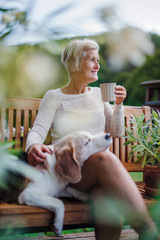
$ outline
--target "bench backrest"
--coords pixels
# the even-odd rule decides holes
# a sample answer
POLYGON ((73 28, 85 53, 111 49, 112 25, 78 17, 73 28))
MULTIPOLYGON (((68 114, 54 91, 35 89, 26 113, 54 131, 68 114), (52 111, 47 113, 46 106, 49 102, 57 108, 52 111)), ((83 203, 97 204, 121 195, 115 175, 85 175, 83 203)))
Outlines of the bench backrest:
MULTIPOLYGON (((9 141, 15 141, 15 146, 13 147, 17 149, 21 148, 24 150, 26 142, 26 138, 29 131, 34 121, 39 108, 39 106, 41 99, 25 98, 18 97, 10 99, 6 99, 5 102, 1 102, 0 106, 0 142, 9 141)), ((136 157, 134 156, 128 160, 128 157, 130 149, 130 146, 124 146, 123 143, 127 140, 123 137, 118 138, 113 138, 113 143, 110 149, 112 152, 116 154, 128 171, 143 171, 140 163, 135 165, 136 157)), ((143 107, 128 106, 124 106, 125 126, 132 127, 129 123, 129 119, 133 114, 138 115, 145 114, 147 121, 150 117, 150 107, 143 106, 143 107)), ((125 130, 123 134, 125 136, 125 130)))

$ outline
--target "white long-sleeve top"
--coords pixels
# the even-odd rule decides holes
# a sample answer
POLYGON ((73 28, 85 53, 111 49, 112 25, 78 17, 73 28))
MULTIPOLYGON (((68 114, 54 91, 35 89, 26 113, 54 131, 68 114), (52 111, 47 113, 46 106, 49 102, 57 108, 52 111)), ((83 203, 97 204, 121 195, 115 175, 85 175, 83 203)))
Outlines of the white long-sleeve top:
POLYGON ((115 137, 119 137, 122 133, 124 124, 124 116, 123 105, 114 104, 114 108, 113 109, 109 103, 103 103, 101 97, 100 88, 94 87, 90 87, 90 91, 80 94, 66 94, 62 93, 61 89, 50 90, 46 93, 41 101, 38 113, 32 128, 27 137, 26 152, 32 144, 42 144, 45 140, 48 133, 50 131, 52 138, 52 143, 56 142, 60 138, 69 133, 80 130, 84 130, 88 131, 93 134, 99 134, 105 131, 115 137))

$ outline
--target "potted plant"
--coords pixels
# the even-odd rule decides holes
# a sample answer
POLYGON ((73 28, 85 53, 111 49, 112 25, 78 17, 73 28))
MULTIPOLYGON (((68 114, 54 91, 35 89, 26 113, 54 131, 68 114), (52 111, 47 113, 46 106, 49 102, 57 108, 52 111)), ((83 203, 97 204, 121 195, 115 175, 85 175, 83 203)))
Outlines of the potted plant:
POLYGON ((123 144, 126 145, 130 144, 131 146, 131 150, 129 154, 129 158, 130 157, 134 154, 135 154, 137 158, 137 162, 141 162, 143 167, 145 168, 144 177, 144 181, 145 185, 144 187, 147 193, 151 195, 158 195, 156 194, 160 192, 160 190, 158 190, 160 181, 160 114, 158 111, 152 110, 151 117, 152 118, 148 121, 144 122, 145 116, 143 113, 141 116, 136 116, 134 115, 130 118, 131 128, 125 128, 127 137, 126 135, 127 141, 123 144))

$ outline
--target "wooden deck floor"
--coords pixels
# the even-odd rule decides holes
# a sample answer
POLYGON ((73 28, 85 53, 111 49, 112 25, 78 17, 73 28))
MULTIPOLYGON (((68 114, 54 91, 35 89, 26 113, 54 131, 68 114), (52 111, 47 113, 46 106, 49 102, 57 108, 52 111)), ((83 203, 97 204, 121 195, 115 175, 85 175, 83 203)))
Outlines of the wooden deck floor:
MULTIPOLYGON (((95 240, 95 236, 94 232, 87 232, 85 233, 81 233, 67 234, 60 236, 62 237, 50 236, 46 236, 28 237, 16 238, 16 240, 95 240)), ((120 240, 138 240, 138 236, 136 232, 134 230, 130 229, 125 229, 127 230, 122 230, 122 231, 121 235, 120 240)), ((13 237, 8 237, 7 240, 15 240, 15 238, 13 237)))

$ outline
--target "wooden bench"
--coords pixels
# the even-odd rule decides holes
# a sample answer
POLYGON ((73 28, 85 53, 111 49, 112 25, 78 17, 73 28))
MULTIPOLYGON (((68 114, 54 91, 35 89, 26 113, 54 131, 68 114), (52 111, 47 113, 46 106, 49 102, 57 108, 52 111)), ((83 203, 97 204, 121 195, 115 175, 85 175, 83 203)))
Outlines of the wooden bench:
MULTIPOLYGON (((5 102, 1 102, 0 117, 0 124, 1 142, 8 141, 15 141, 15 150, 20 148, 24 150, 25 147, 27 134, 33 123, 37 114, 40 102, 40 99, 22 98, 5 99, 5 102)), ((12 229, 11 233, 15 233, 20 231, 25 232, 39 232, 51 230, 50 227, 53 216, 53 213, 45 209, 35 207, 18 205, 17 203, 10 203, 0 202, 0 231, 2 235, 7 229, 12 229)), ((71 229, 75 228, 93 226, 93 223, 89 204, 74 200, 68 199, 63 199, 65 204, 65 208, 64 229, 71 229)), ((119 138, 114 138, 113 143, 110 149, 119 157, 123 164, 129 172, 143 172, 144 170, 139 163, 135 164, 136 159, 134 156, 130 159, 128 159, 129 150, 129 146, 124 146, 123 144, 125 141, 124 137, 119 138)), ((133 114, 140 115, 144 112, 147 121, 150 117, 150 107, 145 106, 143 107, 125 106, 124 109, 125 121, 125 125, 129 128, 129 119, 133 114)), ((142 195, 147 206, 148 207, 152 206, 155 202, 155 200, 145 194, 143 187, 143 183, 136 183, 142 195)))

